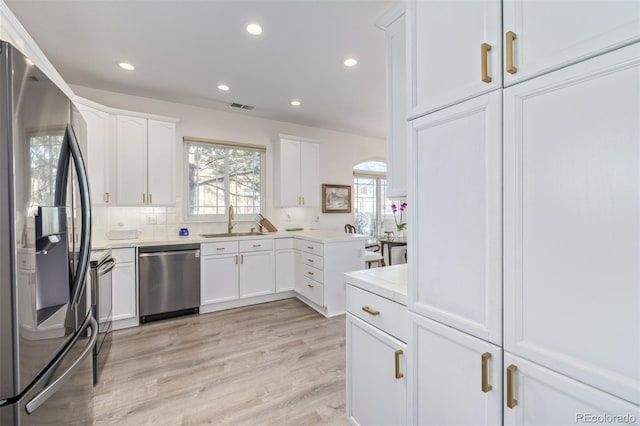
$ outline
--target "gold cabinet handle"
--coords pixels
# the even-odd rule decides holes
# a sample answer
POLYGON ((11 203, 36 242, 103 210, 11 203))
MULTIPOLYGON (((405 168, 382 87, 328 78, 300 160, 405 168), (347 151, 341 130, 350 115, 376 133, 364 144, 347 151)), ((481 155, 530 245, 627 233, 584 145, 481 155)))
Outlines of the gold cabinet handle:
POLYGON ((307 274, 312 276, 315 274, 313 272, 309 271, 307 271, 307 274))
POLYGON ((506 34, 506 71, 511 74, 517 73, 517 67, 514 66, 514 61, 513 52, 514 42, 517 37, 515 33, 509 30, 506 34))
POLYGON ((374 310, 369 307, 370 306, 364 306, 363 305, 362 310, 368 313, 373 316, 377 316, 380 315, 380 311, 374 310))
POLYGON ((302 197, 302 205, 306 204, 305 203, 305 199, 306 198, 302 197))
POLYGON ((307 246, 308 249, 312 250, 315 248, 312 246, 307 246))
POLYGON ((404 375, 400 370, 400 356, 404 354, 402 350, 396 350, 395 353, 395 377, 396 379, 400 379, 404 377, 404 375))
POLYGON ((481 43, 481 80, 486 83, 492 83, 492 78, 488 74, 488 55, 491 50, 491 46, 487 43, 481 43))
POLYGON ((146 202, 146 195, 144 192, 142 195, 142 201, 144 205, 146 202))
POLYGON ((518 403, 517 399, 514 396, 514 376, 517 371, 517 366, 512 364, 507 369, 507 408, 514 408, 518 403))
POLYGON ((110 202, 110 194, 111 193, 107 192, 105 194, 105 202, 108 203, 110 202))
POLYGON ((312 259, 307 259, 308 262, 313 263, 314 263, 314 260, 312 259))
POLYGON ((218 251, 222 251, 226 249, 223 247, 219 247, 215 249, 218 251))
POLYGON ((490 352, 484 352, 481 357, 481 371, 482 381, 481 386, 482 392, 486 393, 492 390, 492 385, 488 383, 488 361, 491 359, 492 355, 490 352))
POLYGON ((316 286, 309 284, 306 285, 310 288, 314 288, 316 286))
POLYGON ((243 264, 243 255, 240 255, 240 264, 243 264))
POLYGON ((253 247, 256 248, 261 247, 261 244, 254 244, 253 247))
POLYGON ((237 254, 235 257, 235 264, 238 265, 239 263, 239 257, 237 254))
POLYGON ((150 204, 154 203, 152 201, 152 195, 153 194, 149 193, 149 204, 150 204))

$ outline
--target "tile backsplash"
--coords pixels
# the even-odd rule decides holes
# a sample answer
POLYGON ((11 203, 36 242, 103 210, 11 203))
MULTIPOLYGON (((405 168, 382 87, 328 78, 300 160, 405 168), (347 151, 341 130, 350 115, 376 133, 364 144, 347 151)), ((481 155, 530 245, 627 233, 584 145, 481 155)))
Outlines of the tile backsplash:
MULTIPOLYGON (((104 206, 94 206, 92 210, 93 216, 93 240, 106 240, 108 231, 120 227, 135 228, 141 232, 140 239, 165 239, 177 237, 180 229, 185 227, 189 229, 190 236, 202 233, 211 233, 226 232, 227 222, 185 222, 183 218, 182 201, 178 198, 175 206, 134 207, 104 206)), ((253 222, 238 222, 234 230, 239 232, 248 231, 253 227, 257 229, 257 224, 253 222)))

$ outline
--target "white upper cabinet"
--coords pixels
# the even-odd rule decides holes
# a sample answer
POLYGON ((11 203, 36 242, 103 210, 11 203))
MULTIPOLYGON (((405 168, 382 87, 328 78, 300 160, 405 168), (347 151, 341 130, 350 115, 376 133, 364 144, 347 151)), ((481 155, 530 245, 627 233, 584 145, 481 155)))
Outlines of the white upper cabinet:
POLYGON ((319 161, 320 147, 318 142, 309 139, 280 135, 278 140, 274 142, 274 180, 275 206, 280 207, 300 206, 309 207, 316 207, 320 205, 320 165, 319 161))
POLYGON ((110 137, 110 117, 108 113, 99 110, 79 103, 76 103, 77 107, 86 123, 87 131, 87 151, 85 159, 89 178, 92 205, 101 205, 111 203, 112 191, 110 183, 110 155, 111 149, 109 135, 110 137))
POLYGON ((117 116, 116 123, 116 147, 117 157, 116 161, 117 169, 117 202, 121 205, 140 205, 147 204, 147 120, 139 117, 117 116))
POLYGON ((148 126, 147 170, 148 180, 148 200, 149 204, 171 204, 175 203, 175 184, 176 150, 175 146, 176 134, 176 127, 175 123, 154 120, 148 119, 148 126))
POLYGON ((320 200, 321 191, 320 180, 320 146, 318 143, 300 142, 300 195, 302 198, 302 205, 306 207, 316 207, 321 205, 320 200))
POLYGON ((407 13, 408 69, 408 117, 412 119, 436 110, 472 97, 501 87, 501 2, 496 0, 431 1, 414 0, 409 3, 407 13))
POLYGON ((505 89, 504 94, 504 345, 505 350, 640 405, 640 43, 620 49, 505 89))
POLYGON ((632 404, 577 381, 505 352, 504 357, 505 372, 504 377, 505 400, 504 404, 504 426, 570 425, 581 424, 628 424, 637 425, 640 418, 640 407, 632 404))
POLYGON ((502 340, 501 165, 501 91, 495 91, 413 121, 410 144, 411 174, 413 178, 410 196, 415 202, 413 217, 421 218, 410 227, 411 257, 419 260, 409 271, 408 306, 410 310, 496 344, 500 345, 502 340))
POLYGON ((118 115, 116 121, 117 173, 117 200, 119 205, 147 205, 170 204, 175 203, 175 164, 176 160, 175 141, 175 123, 160 121, 137 117, 118 115))
POLYGON ((585 59, 632 42, 640 40, 640 3, 636 0, 601 0, 574 2, 563 1, 503 0, 503 25, 505 49, 505 86, 585 59))
POLYGON ((387 142, 387 197, 394 198, 405 198, 407 194, 407 150, 408 124, 406 120, 406 38, 405 5, 393 7, 377 25, 385 31, 386 65, 387 142))

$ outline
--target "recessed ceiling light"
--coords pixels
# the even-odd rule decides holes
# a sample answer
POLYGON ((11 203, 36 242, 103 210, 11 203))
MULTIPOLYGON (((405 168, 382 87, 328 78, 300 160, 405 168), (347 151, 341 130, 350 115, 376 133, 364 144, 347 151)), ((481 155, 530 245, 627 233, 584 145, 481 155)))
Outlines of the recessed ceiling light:
POLYGON ((229 91, 230 89, 230 87, 224 84, 220 84, 219 86, 218 84, 218 89, 222 91, 229 91))
POLYGON ((262 28, 260 25, 253 23, 246 25, 246 30, 249 34, 254 35, 258 35, 262 34, 262 28))
POLYGON ((135 66, 132 65, 132 64, 125 62, 118 62, 118 66, 123 69, 128 71, 132 71, 135 70, 135 66))
POLYGON ((352 67, 356 65, 357 64, 357 60, 353 58, 349 58, 344 60, 343 64, 348 67, 352 67))
POLYGON ((290 103, 290 105, 295 106, 300 106, 301 104, 302 103, 298 100, 291 100, 290 103))

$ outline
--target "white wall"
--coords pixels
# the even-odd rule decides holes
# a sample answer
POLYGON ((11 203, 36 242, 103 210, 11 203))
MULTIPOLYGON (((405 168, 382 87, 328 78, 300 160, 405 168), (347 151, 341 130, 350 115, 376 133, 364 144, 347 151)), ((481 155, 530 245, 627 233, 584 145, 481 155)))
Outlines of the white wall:
MULTIPOLYGON (((267 146, 266 164, 267 171, 265 215, 281 230, 292 227, 303 227, 308 229, 312 220, 319 215, 322 229, 342 231, 345 223, 353 223, 353 214, 321 214, 321 208, 291 208, 283 209, 273 207, 273 188, 271 148, 272 139, 279 133, 316 139, 321 141, 320 158, 321 183, 353 184, 353 166, 359 162, 374 158, 383 160, 386 156, 386 144, 385 140, 248 116, 243 114, 215 110, 77 86, 72 86, 75 94, 110 107, 180 118, 177 128, 177 188, 178 202, 176 208, 149 208, 115 207, 95 209, 95 228, 98 239, 110 227, 120 223, 130 226, 139 226, 147 236, 163 237, 167 234, 177 233, 179 227, 188 226, 192 232, 217 232, 225 229, 226 224, 215 223, 201 224, 184 222, 182 203, 184 187, 182 136, 187 136, 263 145, 267 146), (149 215, 157 217, 158 225, 145 225, 149 215)), ((237 229, 249 229, 255 223, 239 224, 237 229)))

